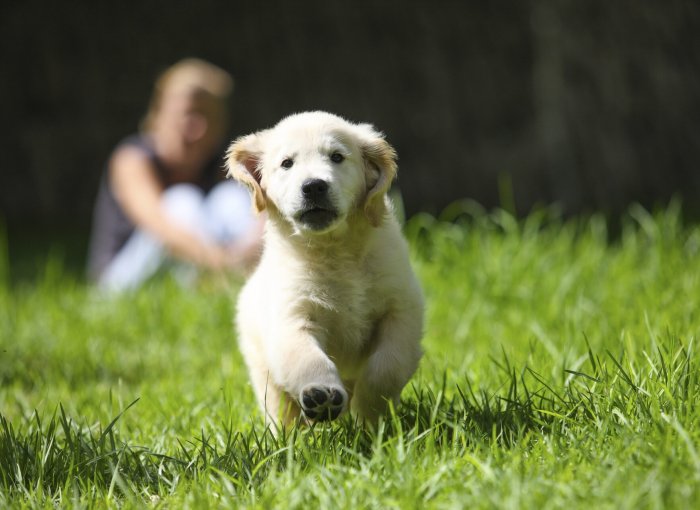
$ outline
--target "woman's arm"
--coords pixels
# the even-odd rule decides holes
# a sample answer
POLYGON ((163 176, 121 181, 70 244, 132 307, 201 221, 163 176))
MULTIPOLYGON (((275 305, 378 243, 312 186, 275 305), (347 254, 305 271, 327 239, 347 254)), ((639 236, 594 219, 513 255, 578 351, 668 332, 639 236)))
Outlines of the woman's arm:
POLYGON ((178 224, 167 216, 161 204, 163 189, 157 178, 152 162, 136 147, 123 147, 116 152, 110 163, 109 176, 110 184, 116 199, 130 220, 139 228, 148 232, 161 241, 169 252, 174 256, 202 266, 214 269, 230 266, 233 262, 226 250, 213 243, 206 242, 202 237, 188 228, 178 224))

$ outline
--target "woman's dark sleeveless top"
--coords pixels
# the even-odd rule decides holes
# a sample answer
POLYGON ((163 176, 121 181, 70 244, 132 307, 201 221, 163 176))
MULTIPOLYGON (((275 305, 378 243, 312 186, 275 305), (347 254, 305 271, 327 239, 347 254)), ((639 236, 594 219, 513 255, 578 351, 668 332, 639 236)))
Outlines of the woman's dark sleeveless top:
MULTIPOLYGON (((132 222, 126 215, 116 199, 109 184, 107 164, 100 181, 93 216, 93 221, 88 256, 88 275, 91 280, 96 281, 132 234, 135 228, 132 222)), ((133 135, 121 141, 115 151, 127 146, 137 147, 150 159, 157 173, 157 177, 165 189, 171 184, 167 169, 157 156, 148 138, 142 135, 133 135)), ((206 168, 202 173, 198 182, 192 182, 207 193, 223 175, 220 157, 216 157, 206 168)))

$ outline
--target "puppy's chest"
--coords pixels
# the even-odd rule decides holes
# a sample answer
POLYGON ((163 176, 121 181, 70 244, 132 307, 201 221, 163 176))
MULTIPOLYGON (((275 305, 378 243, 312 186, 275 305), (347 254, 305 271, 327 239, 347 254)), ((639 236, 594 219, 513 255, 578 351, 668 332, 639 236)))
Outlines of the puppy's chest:
POLYGON ((369 339, 375 322, 382 313, 381 299, 373 288, 371 275, 360 271, 348 273, 331 273, 324 275, 321 281, 317 281, 303 289, 305 302, 308 308, 308 318, 312 324, 321 334, 319 339, 328 353, 340 358, 357 356, 369 339))

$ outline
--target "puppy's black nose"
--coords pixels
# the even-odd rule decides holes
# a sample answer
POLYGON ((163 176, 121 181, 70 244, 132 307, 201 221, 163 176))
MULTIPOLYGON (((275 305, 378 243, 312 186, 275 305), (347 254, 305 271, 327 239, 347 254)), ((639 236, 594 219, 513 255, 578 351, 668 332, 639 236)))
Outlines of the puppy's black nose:
POLYGON ((304 181, 301 187, 302 192, 305 198, 312 199, 317 199, 323 197, 326 193, 329 187, 327 182, 321 179, 309 179, 304 181))

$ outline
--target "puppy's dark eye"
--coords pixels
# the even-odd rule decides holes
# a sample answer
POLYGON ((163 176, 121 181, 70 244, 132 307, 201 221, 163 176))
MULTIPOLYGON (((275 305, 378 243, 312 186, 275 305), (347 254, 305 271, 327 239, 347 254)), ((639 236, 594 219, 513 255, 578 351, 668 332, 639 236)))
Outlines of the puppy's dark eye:
POLYGON ((292 167, 294 163, 293 159, 287 158, 282 161, 281 166, 286 169, 288 169, 292 167))
POLYGON ((331 154, 330 159, 332 162, 337 164, 343 162, 345 158, 342 154, 338 152, 335 152, 331 154))

